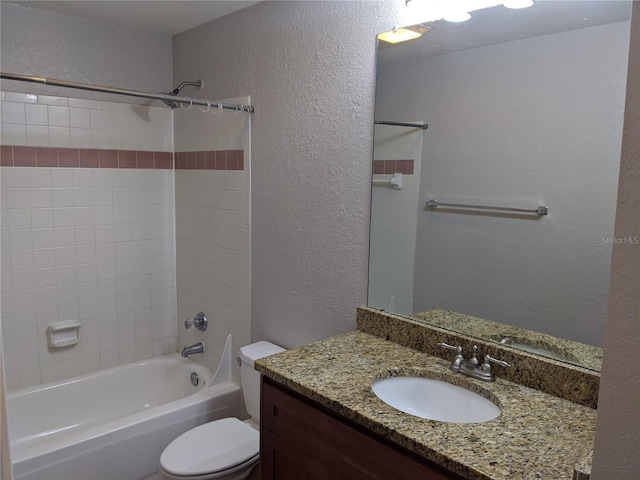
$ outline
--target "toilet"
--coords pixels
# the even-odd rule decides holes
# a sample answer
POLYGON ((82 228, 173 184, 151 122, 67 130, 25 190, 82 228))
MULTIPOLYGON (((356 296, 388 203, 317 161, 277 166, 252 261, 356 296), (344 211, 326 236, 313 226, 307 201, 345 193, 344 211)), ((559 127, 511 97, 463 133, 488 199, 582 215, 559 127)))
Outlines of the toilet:
POLYGON ((259 461, 260 375, 254 368, 254 361, 263 357, 286 350, 269 342, 262 341, 240 348, 242 393, 250 418, 244 421, 231 417, 218 420, 203 424, 184 433, 171 442, 164 450, 160 458, 160 474, 171 480, 207 480, 211 479, 232 480, 241 480, 246 478, 259 461))

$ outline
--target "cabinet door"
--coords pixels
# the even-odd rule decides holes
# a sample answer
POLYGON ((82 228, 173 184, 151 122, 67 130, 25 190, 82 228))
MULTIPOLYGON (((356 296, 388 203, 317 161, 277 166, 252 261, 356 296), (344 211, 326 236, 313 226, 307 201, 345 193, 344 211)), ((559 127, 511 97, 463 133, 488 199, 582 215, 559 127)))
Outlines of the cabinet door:
POLYGON ((263 446, 261 453, 263 480, 368 480, 379 477, 373 476, 368 472, 359 468, 348 459, 341 456, 325 446, 307 438, 300 442, 292 443, 265 430, 263 434, 263 446))
POLYGON ((263 377, 261 413, 261 456, 263 480, 342 480, 366 480, 370 479, 407 480, 448 480, 460 478, 381 439, 377 438, 294 393, 269 379, 263 377))

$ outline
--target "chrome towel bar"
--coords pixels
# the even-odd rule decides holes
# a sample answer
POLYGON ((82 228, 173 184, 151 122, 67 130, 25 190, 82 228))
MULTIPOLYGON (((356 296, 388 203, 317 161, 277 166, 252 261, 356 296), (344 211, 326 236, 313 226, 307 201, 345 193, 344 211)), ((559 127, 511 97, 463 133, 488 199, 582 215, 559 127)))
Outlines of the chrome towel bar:
POLYGON ((448 203, 439 202, 435 199, 431 199, 426 202, 427 206, 432 208, 443 207, 488 210, 504 212, 533 213, 541 216, 548 215, 548 207, 541 205, 534 209, 529 209, 506 207, 487 206, 466 204, 448 203))

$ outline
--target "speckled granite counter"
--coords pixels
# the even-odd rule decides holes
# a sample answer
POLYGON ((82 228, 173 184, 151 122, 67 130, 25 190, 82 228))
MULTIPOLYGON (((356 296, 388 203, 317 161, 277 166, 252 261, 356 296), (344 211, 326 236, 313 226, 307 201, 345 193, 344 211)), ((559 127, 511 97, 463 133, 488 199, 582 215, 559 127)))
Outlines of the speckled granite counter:
POLYGON ((449 362, 359 331, 355 331, 258 360, 255 368, 265 375, 336 413, 445 468, 471 480, 542 479, 551 480, 572 479, 575 464, 588 456, 594 441, 596 411, 591 409, 499 378, 496 382, 482 382, 448 371, 449 362), (445 423, 423 419, 399 412, 378 399, 370 389, 373 379, 398 374, 397 372, 429 376, 465 386, 496 401, 502 410, 501 416, 489 422, 474 424, 445 423))

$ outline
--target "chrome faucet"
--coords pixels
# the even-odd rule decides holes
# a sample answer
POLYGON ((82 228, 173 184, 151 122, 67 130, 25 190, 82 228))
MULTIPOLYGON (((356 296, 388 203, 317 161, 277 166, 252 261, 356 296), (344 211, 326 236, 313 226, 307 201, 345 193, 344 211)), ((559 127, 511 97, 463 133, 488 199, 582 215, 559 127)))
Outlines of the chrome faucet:
POLYGON ((462 347, 449 345, 445 343, 438 343, 439 347, 451 350, 455 350, 456 354, 449 368, 454 372, 458 372, 476 379, 490 382, 495 380, 495 376, 491 368, 491 362, 507 368, 512 366, 504 361, 496 359, 487 354, 484 358, 484 362, 480 364, 477 355, 478 348, 476 344, 473 347, 473 353, 470 359, 465 359, 462 353, 462 347))
POLYGON ((205 346, 204 342, 199 342, 189 346, 183 346, 181 353, 181 355, 184 359, 193 354, 202 353, 206 352, 205 351, 205 346))

